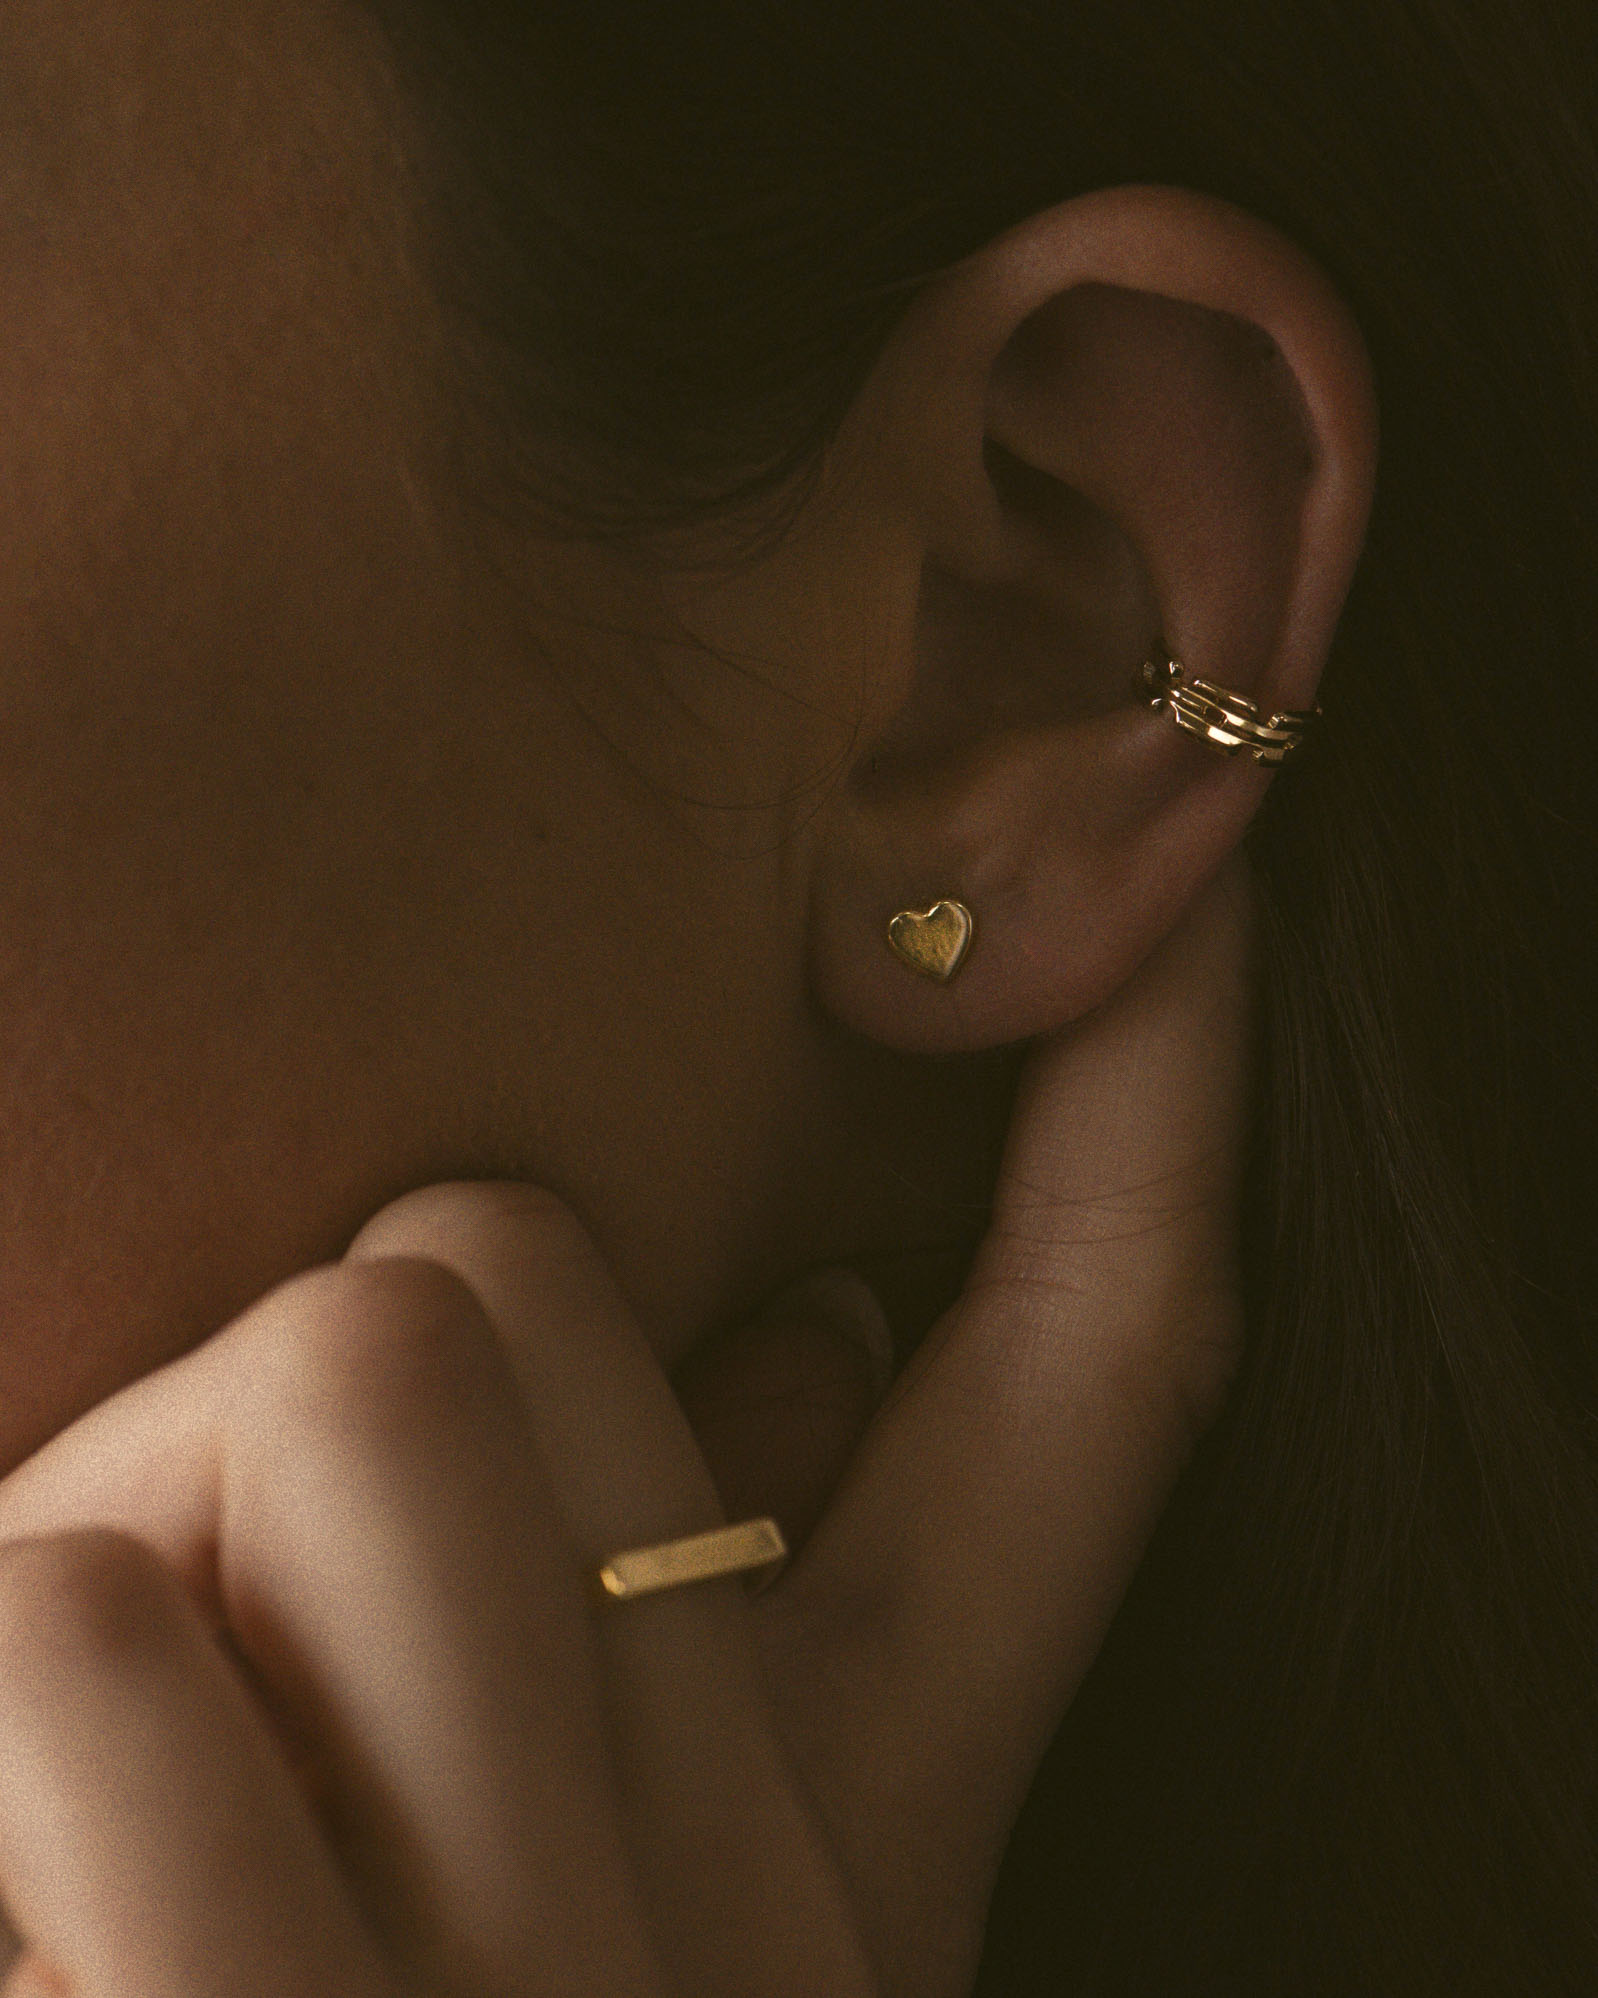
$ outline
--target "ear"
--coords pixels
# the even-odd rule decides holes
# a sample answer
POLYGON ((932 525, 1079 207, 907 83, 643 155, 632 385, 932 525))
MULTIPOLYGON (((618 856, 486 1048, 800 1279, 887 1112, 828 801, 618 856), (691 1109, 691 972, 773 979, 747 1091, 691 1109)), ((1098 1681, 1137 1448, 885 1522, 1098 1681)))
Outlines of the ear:
POLYGON ((975 1050, 1055 1030, 1101 1003, 1131 975, 1240 843, 1273 775, 1246 756, 1226 759, 1135 694, 1136 673, 1160 638, 1189 671, 1278 710, 1311 708, 1360 548, 1374 480, 1376 417, 1369 368, 1359 331, 1325 276, 1287 238, 1225 203, 1176 190, 1137 186, 1092 194, 1037 215, 922 291, 852 412, 839 448, 856 469, 858 503, 907 508, 915 527, 845 783, 821 831, 813 877, 812 980, 820 1000, 840 1021, 880 1042, 913 1052, 975 1050), (910 970, 887 943, 891 917, 949 897, 968 905, 975 937, 959 973, 945 985, 910 970))

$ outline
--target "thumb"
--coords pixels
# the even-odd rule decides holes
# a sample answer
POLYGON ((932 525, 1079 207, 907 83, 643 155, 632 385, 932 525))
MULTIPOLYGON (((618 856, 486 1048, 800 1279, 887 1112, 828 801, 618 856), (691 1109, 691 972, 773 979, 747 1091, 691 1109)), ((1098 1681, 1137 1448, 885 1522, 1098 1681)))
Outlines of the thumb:
POLYGON ((888 1324, 875 1291, 852 1269, 830 1266, 816 1269, 768 1302, 751 1318, 693 1352, 673 1383, 730 1520, 769 1515, 776 1518, 791 1551, 802 1545, 826 1506, 892 1378, 893 1354, 888 1324))
POLYGON ((0 1985, 0 1998, 69 1998, 69 1987, 53 1973, 46 1969, 37 1957, 21 1955, 15 1941, 8 1941, 6 1948, 0 1951, 0 1961, 11 1960, 10 1973, 0 1985))

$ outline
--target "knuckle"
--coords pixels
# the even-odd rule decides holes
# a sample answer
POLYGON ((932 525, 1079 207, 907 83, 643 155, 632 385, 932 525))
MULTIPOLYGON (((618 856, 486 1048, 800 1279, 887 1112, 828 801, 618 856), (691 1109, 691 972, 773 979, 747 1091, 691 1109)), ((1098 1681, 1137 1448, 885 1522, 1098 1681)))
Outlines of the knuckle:
POLYGON ((0 1546, 0 1667, 13 1685, 27 1671, 66 1656, 116 1658, 149 1649, 169 1626, 176 1585, 154 1553, 130 1535, 90 1527, 0 1546))
POLYGON ((339 1264, 308 1273, 277 1293, 252 1328, 251 1348, 242 1370, 257 1432, 280 1438, 284 1430, 391 1433, 436 1426, 442 1411, 474 1405, 485 1395, 503 1396, 509 1387, 508 1362, 476 1297, 461 1278, 439 1264, 416 1257, 339 1264))
POLYGON ((551 1190, 529 1181, 446 1182, 408 1193, 384 1208, 362 1231, 353 1247, 356 1256, 417 1255, 444 1258, 476 1244, 502 1245, 507 1239, 564 1242, 579 1236, 586 1245, 587 1233, 569 1205, 551 1190))

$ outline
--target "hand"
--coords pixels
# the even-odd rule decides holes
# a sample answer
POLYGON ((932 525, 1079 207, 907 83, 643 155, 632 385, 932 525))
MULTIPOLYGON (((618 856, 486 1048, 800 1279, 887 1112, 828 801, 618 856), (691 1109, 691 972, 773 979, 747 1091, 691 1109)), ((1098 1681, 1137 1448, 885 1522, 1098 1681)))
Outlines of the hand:
MULTIPOLYGON (((600 1609, 587 1578, 607 1554, 720 1523, 713 1469, 737 1447, 706 1422, 697 1435, 583 1231, 560 1203, 530 1187, 431 1188, 384 1211, 338 1265, 291 1281, 191 1355, 126 1389, 59 1436, 0 1487, 0 1891, 26 1953, 6 1996, 50 1990, 85 1998, 398 1998, 398 1993, 503 1998, 952 1998, 969 1987, 994 1869, 1039 1756, 1100 1641, 1177 1472, 1223 1396, 1239 1347, 1234 1205, 1247 1090, 1246 890, 1234 870, 1111 1007, 1033 1053, 1007 1151, 994 1224, 962 1297, 929 1336, 874 1418, 797 1560, 758 1597, 729 1580, 600 1609)), ((725 1362, 756 1371, 764 1328, 725 1362)))

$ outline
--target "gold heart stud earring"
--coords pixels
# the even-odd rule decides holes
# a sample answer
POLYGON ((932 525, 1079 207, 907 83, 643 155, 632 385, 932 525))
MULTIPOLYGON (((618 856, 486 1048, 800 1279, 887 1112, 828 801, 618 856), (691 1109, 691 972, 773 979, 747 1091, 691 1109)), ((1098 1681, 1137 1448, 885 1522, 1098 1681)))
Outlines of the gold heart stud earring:
POLYGON ((944 899, 923 911, 906 910, 894 915, 888 926, 888 942, 898 957, 913 970, 940 983, 950 982, 968 956, 974 936, 974 919, 969 909, 960 901, 944 899))

